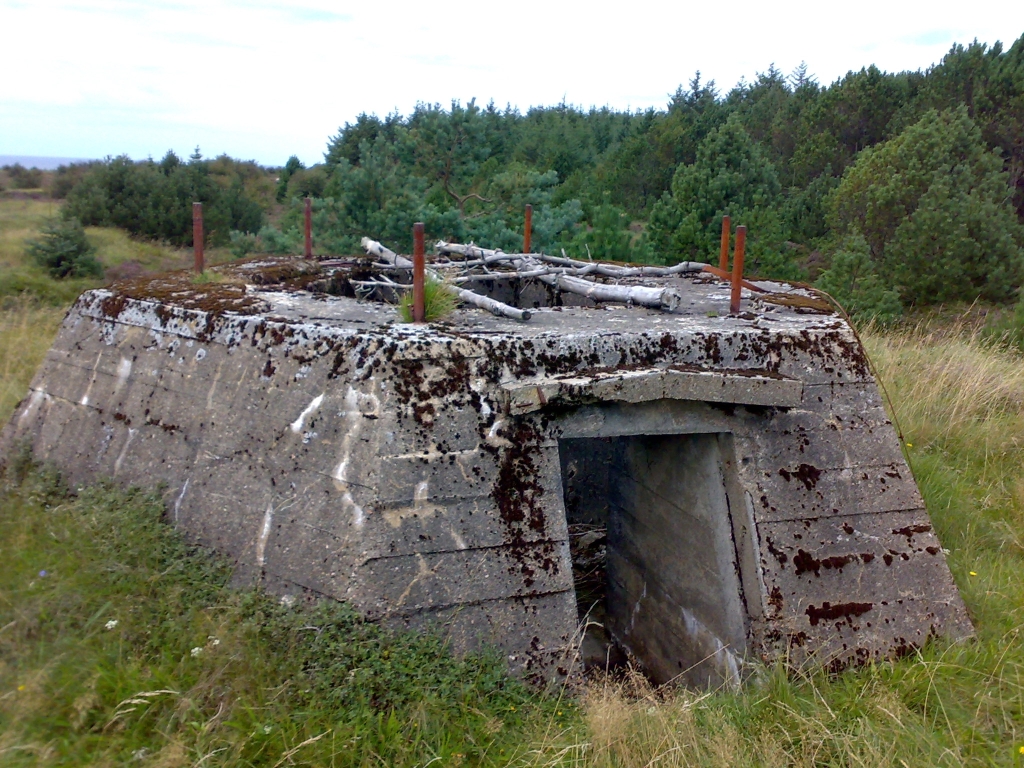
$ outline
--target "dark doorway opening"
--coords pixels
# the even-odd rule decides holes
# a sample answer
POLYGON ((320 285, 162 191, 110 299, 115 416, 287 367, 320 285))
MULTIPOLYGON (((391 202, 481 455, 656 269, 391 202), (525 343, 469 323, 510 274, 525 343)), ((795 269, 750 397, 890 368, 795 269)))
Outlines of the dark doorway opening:
POLYGON ((746 644, 746 610, 741 585, 731 508, 737 500, 731 487, 731 439, 725 434, 692 434, 684 435, 640 435, 594 438, 567 438, 559 441, 563 490, 573 561, 578 611, 585 628, 582 650, 585 664, 594 667, 616 666, 631 654, 656 684, 677 680, 700 687, 737 683, 746 644))

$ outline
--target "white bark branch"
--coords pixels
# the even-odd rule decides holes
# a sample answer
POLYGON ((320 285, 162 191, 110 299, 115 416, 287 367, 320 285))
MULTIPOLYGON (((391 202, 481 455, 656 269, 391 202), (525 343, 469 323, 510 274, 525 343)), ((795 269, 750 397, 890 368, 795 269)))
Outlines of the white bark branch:
POLYGON ((530 320, 531 312, 527 310, 516 308, 467 289, 457 289, 457 294, 460 300, 486 310, 499 317, 505 317, 523 322, 530 320))
MULTIPOLYGON (((516 308, 467 289, 455 288, 456 294, 461 301, 486 310, 499 317, 505 317, 523 322, 528 321, 532 314, 527 310, 516 308)), ((413 264, 411 260, 397 254, 376 241, 364 236, 361 242, 364 250, 386 263, 403 268, 411 268, 413 264)), ((441 277, 431 270, 426 270, 434 280, 444 281, 441 277)))
POLYGON ((567 265, 578 275, 593 271, 613 277, 640 276, 645 269, 659 271, 659 277, 689 271, 700 271, 704 266, 690 261, 671 268, 625 268, 594 262, 585 262, 564 258, 530 254, 508 254, 471 245, 454 244, 441 241, 435 246, 439 252, 454 253, 489 263, 496 261, 511 261, 519 277, 532 277, 561 290, 581 295, 596 301, 608 301, 654 307, 672 312, 681 304, 681 296, 675 289, 664 287, 608 285, 587 280, 568 274, 570 268, 561 274, 555 269, 544 270, 540 261, 567 265))
POLYGON ((672 312, 681 304, 682 298, 678 292, 669 287, 659 288, 643 286, 608 285, 566 275, 558 276, 540 276, 539 280, 562 290, 580 295, 597 302, 606 301, 647 306, 661 309, 672 312))

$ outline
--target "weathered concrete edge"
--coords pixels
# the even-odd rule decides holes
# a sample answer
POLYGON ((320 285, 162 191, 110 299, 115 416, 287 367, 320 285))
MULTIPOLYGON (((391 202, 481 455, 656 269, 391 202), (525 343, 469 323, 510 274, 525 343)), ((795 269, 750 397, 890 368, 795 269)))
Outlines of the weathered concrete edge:
POLYGON ((667 399, 782 407, 796 407, 802 403, 803 383, 795 379, 753 372, 735 373, 707 371, 686 371, 657 367, 616 374, 579 375, 569 378, 543 377, 523 382, 502 384, 503 407, 511 415, 522 415, 536 411, 550 404, 575 404, 588 401, 613 401, 636 403, 667 399))

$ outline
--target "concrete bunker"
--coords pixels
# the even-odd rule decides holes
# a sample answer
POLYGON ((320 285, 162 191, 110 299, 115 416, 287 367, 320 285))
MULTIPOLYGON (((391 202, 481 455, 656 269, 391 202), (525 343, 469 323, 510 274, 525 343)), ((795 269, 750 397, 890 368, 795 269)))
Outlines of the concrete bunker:
POLYGON ((121 483, 166 484, 168 519, 198 541, 233 558, 237 582, 256 582, 284 596, 323 596, 347 601, 369 618, 395 627, 440 627, 456 650, 497 644, 514 672, 538 681, 560 679, 577 667, 580 610, 589 598, 574 574, 573 555, 583 537, 604 530, 604 623, 610 636, 636 656, 654 678, 709 686, 739 681, 752 661, 842 666, 904 654, 934 636, 965 638, 973 631, 855 334, 822 300, 800 287, 762 281, 739 315, 728 315, 729 287, 706 275, 683 273, 637 279, 637 289, 672 292, 671 305, 633 306, 569 294, 549 284, 519 280, 509 300, 535 309, 527 324, 467 307, 436 326, 398 324, 394 307, 358 297, 392 267, 356 259, 312 261, 260 258, 223 267, 224 282, 195 287, 186 274, 139 279, 83 294, 71 309, 28 394, 0 436, 3 458, 18 441, 60 466, 73 484, 110 476, 121 483))

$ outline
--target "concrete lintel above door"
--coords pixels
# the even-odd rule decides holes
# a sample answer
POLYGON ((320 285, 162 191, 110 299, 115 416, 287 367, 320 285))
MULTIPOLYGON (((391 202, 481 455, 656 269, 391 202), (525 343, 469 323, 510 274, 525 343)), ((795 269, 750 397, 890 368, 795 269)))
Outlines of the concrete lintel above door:
POLYGON ((723 369, 719 370, 698 369, 680 366, 636 369, 605 369, 571 375, 522 379, 501 386, 506 411, 513 415, 522 415, 536 411, 550 404, 563 406, 604 401, 636 403, 667 399, 782 407, 796 407, 802 402, 803 386, 801 381, 762 370, 723 369))

